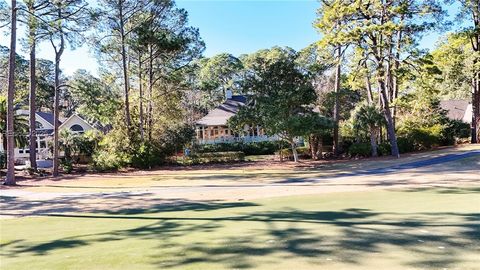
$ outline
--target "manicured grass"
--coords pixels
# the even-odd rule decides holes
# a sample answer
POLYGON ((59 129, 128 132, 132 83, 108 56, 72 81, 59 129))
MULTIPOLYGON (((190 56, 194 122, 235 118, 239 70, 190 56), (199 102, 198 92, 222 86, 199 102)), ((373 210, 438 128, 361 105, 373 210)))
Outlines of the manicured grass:
POLYGON ((79 213, 40 217, 30 217, 0 220, 1 236, 0 269, 63 269, 227 269, 441 269, 478 269, 480 249, 480 190, 476 188, 437 188, 435 189, 357 192, 274 198, 253 201, 219 202, 172 205, 160 205, 147 209, 125 210, 114 212, 79 213))

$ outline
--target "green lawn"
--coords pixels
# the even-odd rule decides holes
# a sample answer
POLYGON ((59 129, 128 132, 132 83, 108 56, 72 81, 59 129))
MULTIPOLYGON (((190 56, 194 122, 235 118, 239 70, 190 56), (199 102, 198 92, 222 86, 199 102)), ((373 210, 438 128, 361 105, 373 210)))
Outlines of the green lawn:
MULTIPOLYGON (((290 269, 409 269, 478 269, 480 262, 480 188, 443 188, 436 189, 356 192, 275 198, 251 201, 185 204, 172 206, 163 205, 147 209, 125 210, 118 212, 106 212, 67 214, 45 217, 30 217, 0 220, 1 230, 0 269, 90 269, 290 269)), ((12 197, 10 203, 14 204, 16 200, 12 197)))

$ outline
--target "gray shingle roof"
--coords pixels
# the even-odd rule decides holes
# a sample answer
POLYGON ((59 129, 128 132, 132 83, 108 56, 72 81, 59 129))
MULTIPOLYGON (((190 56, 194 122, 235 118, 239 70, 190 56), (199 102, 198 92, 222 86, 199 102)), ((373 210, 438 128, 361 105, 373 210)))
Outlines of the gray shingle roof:
MULTIPOLYGON (((53 113, 41 112, 36 112, 36 114, 44 119, 48 122, 53 126, 54 124, 54 115, 53 113)), ((61 125, 61 121, 59 121, 59 125, 61 125)))
POLYGON ((196 124, 200 125, 211 126, 223 126, 227 125, 227 121, 238 112, 240 108, 246 104, 247 100, 247 96, 238 95, 234 95, 231 99, 227 99, 224 103, 220 105, 216 108, 208 113, 207 115, 196 122, 196 124))
POLYGON ((466 113, 469 108, 469 102, 466 100, 445 100, 440 102, 440 107, 443 109, 448 111, 447 116, 449 118, 455 120, 463 120, 466 113))

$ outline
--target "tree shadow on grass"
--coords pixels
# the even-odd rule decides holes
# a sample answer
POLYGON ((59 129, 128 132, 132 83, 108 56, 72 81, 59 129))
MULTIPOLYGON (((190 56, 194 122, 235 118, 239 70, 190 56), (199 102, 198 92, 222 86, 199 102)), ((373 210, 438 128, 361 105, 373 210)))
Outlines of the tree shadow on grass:
MULTIPOLYGON (((183 208, 195 212, 195 206, 199 209, 200 216, 178 216, 166 217, 157 215, 151 216, 126 214, 122 215, 90 215, 52 214, 51 218, 75 218, 109 220, 136 219, 154 221, 149 224, 122 230, 115 230, 103 233, 95 233, 64 238, 34 245, 23 243, 10 243, 11 255, 31 253, 37 255, 47 255, 60 249, 72 249, 73 253, 75 248, 110 241, 121 241, 131 238, 147 240, 158 239, 158 251, 153 252, 162 255, 152 258, 161 269, 191 267, 199 264, 218 265, 232 269, 259 268, 266 262, 261 260, 267 257, 290 259, 304 258, 314 264, 322 265, 326 255, 345 264, 357 265, 373 254, 382 253, 387 246, 420 255, 420 259, 416 258, 404 258, 400 263, 413 267, 428 268, 453 266, 459 262, 458 254, 479 244, 479 226, 480 214, 476 213, 461 214, 448 212, 407 214, 369 211, 371 210, 353 208, 340 211, 306 211, 289 207, 278 211, 259 211, 254 207, 245 209, 250 211, 228 216, 210 216, 204 213, 205 205, 193 204, 183 208), (443 229, 455 229, 455 234, 448 230, 443 233, 443 229), (439 250, 438 246, 445 246, 447 251, 439 250), (228 230, 232 226, 238 227, 238 230, 228 230)), ((219 203, 211 208, 217 210, 224 205, 226 209, 235 207, 235 203, 219 203)), ((237 203, 239 210, 250 205, 242 203, 237 203)))

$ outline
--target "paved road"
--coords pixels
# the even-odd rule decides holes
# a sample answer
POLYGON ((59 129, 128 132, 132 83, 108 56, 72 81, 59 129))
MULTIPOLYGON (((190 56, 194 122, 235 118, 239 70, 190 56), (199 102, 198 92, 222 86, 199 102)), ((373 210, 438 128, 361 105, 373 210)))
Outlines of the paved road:
MULTIPOLYGON (((456 154, 450 154, 444 155, 437 157, 420 160, 382 168, 371 169, 365 170, 361 170, 345 173, 340 173, 319 178, 313 179, 289 179, 283 180, 276 182, 277 184, 300 183, 306 183, 304 182, 312 183, 324 181, 326 179, 341 178, 345 177, 362 176, 374 175, 389 174, 407 170, 430 166, 454 161, 471 157, 480 156, 480 150, 473 150, 462 153, 456 154)), ((479 177, 480 175, 480 167, 479 169, 479 177)))

